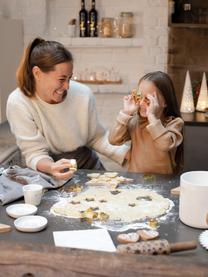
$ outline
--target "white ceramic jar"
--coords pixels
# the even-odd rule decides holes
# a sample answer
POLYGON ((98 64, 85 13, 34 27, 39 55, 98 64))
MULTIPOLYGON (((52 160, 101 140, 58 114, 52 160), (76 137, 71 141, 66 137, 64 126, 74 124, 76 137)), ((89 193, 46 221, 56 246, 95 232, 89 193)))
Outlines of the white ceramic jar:
POLYGON ((181 221, 187 225, 197 228, 208 228, 208 171, 191 171, 182 174, 180 178, 180 191, 179 212, 179 216, 181 221))

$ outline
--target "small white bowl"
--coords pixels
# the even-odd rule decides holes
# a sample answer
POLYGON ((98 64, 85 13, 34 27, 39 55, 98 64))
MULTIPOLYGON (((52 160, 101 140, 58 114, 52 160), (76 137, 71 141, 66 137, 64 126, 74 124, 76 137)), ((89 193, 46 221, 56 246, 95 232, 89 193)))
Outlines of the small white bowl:
POLYGON ((6 208, 6 211, 8 215, 14 218, 17 218, 28 215, 33 215, 37 213, 37 207, 33 205, 29 204, 13 204, 15 205, 11 205, 6 208))
POLYGON ((20 231, 25 232, 37 232, 43 230, 47 225, 48 221, 45 217, 36 215, 32 215, 34 216, 24 216, 19 218, 14 221, 15 228, 20 231))

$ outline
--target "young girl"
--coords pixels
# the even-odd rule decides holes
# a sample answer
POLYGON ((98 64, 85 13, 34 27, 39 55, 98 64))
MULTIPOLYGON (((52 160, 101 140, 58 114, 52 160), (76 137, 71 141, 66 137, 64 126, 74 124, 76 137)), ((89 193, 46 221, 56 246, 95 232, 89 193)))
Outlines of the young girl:
POLYGON ((130 172, 153 173, 170 174, 176 171, 180 165, 182 154, 182 142, 183 140, 182 131, 184 123, 180 116, 180 113, 172 81, 169 76, 165 73, 158 71, 157 72, 147 73, 139 82, 137 92, 133 91, 132 95, 125 96, 123 100, 123 110, 121 110, 117 118, 115 126, 110 130, 109 139, 110 143, 116 145, 120 145, 129 140, 131 140, 131 148, 127 154, 126 159, 127 167, 130 172))

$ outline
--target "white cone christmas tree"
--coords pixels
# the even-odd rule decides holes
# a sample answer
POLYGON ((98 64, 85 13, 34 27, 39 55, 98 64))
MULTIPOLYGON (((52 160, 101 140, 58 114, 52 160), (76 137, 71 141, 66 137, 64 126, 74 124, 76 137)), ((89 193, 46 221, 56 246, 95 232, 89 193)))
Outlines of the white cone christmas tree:
POLYGON ((182 100, 180 110, 183 113, 191 113, 195 111, 194 104, 192 89, 192 87, 190 77, 189 71, 187 71, 186 74, 185 83, 183 91, 182 100))
POLYGON ((208 106, 208 97, 207 82, 206 75, 204 71, 203 76, 201 86, 198 99, 196 109, 198 111, 204 112, 205 110, 208 106))

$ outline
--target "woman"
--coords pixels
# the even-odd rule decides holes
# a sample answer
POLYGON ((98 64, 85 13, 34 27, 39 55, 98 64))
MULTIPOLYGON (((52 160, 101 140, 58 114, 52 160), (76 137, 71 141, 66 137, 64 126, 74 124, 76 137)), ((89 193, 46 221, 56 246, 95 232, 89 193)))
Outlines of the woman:
POLYGON ((33 169, 50 174, 58 179, 68 179, 72 177, 73 173, 70 168, 69 158, 77 159, 78 164, 78 168, 97 169, 103 169, 102 165, 93 149, 117 161, 123 161, 127 149, 113 146, 109 144, 105 130, 98 120, 95 104, 95 100, 89 88, 83 85, 70 80, 73 73, 73 61, 71 53, 60 43, 52 41, 46 41, 40 38, 36 38, 32 42, 26 49, 21 62, 17 71, 17 76, 18 88, 11 93, 8 99, 7 106, 7 117, 10 124, 11 130, 14 134, 18 145, 26 161, 26 165, 33 169))

